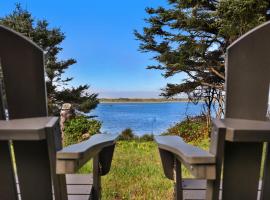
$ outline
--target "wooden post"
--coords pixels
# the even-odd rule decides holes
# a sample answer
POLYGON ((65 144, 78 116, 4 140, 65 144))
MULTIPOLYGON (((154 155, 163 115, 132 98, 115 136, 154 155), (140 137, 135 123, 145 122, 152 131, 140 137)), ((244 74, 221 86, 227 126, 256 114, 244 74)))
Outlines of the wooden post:
POLYGON ((60 116, 60 125, 62 136, 62 141, 64 141, 64 130, 65 122, 70 119, 75 116, 74 110, 71 104, 70 103, 66 103, 64 104, 63 104, 61 109, 60 116))

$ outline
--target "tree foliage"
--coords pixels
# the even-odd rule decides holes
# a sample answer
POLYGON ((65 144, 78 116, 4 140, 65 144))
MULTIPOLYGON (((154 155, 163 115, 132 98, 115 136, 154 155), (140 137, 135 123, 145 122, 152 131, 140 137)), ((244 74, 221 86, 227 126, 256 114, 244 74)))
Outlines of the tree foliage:
POLYGON ((96 134, 100 133, 101 125, 102 125, 100 121, 93 119, 89 119, 85 116, 77 116, 65 122, 64 135, 63 142, 64 146, 69 146, 67 145, 75 144, 88 139, 92 136, 96 134))
POLYGON ((164 133, 161 135, 176 135, 181 137, 186 142, 191 142, 197 144, 201 143, 204 140, 209 138, 209 135, 210 131, 206 124, 206 118, 204 115, 200 115, 202 116, 188 117, 186 118, 182 121, 173 125, 164 133))
POLYGON ((145 8, 149 16, 145 20, 147 24, 142 33, 135 31, 136 38, 141 41, 139 48, 142 52, 150 52, 154 53, 154 59, 158 64, 146 67, 149 69, 156 69, 163 70, 163 77, 169 77, 179 73, 185 73, 187 78, 176 84, 168 84, 163 90, 162 96, 169 97, 182 93, 186 93, 192 101, 205 100, 208 109, 216 101, 222 109, 225 77, 225 65, 224 61, 226 49, 233 41, 246 32, 256 26, 268 20, 270 15, 269 11, 270 5, 269 0, 167 0, 169 6, 154 8, 145 8))
POLYGON ((66 102, 73 104, 74 107, 80 111, 84 112, 88 112, 96 107, 98 103, 97 94, 91 94, 88 92, 89 86, 87 85, 81 85, 77 87, 69 87, 68 84, 73 78, 69 77, 67 78, 63 78, 63 75, 68 68, 72 65, 76 63, 76 60, 72 58, 65 60, 59 60, 58 57, 59 53, 63 50, 60 45, 65 38, 64 34, 60 28, 50 27, 48 21, 36 19, 32 16, 30 12, 22 8, 20 4, 16 4, 16 7, 12 13, 1 18, 0 19, 0 24, 1 24, 21 33, 32 40, 44 50, 45 54, 46 85, 47 86, 48 102, 49 110, 50 114, 59 114, 59 110, 62 104, 66 102))

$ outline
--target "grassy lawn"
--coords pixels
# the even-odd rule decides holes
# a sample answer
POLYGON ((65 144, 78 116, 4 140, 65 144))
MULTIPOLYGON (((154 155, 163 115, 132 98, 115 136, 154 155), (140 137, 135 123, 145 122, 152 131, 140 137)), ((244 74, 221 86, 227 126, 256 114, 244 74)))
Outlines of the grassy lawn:
POLYGON ((110 174, 102 179, 103 183, 103 198, 106 199, 163 199, 166 197, 172 200, 173 190, 173 183, 164 177, 157 147, 155 143, 151 142, 135 142, 137 141, 124 142, 122 141, 117 144, 110 174))
MULTIPOLYGON (((111 169, 110 173, 102 178, 102 199, 116 199, 114 200, 127 199, 134 199, 138 200, 143 199, 173 199, 173 182, 169 180, 164 176, 162 166, 161 164, 157 146, 154 142, 123 141, 118 141, 115 150, 111 169)), ((82 173, 91 171, 91 163, 89 163, 80 170, 82 173)), ((184 177, 191 177, 187 170, 182 169, 184 177)))

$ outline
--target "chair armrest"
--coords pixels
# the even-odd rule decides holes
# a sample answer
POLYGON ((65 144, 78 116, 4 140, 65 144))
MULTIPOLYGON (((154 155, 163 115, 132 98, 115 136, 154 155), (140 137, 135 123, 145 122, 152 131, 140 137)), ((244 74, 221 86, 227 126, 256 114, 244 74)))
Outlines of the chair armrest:
POLYGON ((57 152, 57 156, 56 170, 57 174, 75 173, 79 168, 83 166, 86 162, 97 155, 104 149, 107 147, 114 146, 117 135, 103 134, 97 134, 92 136, 91 135, 90 139, 80 143, 68 146, 57 152))
POLYGON ((182 161, 189 164, 211 164, 215 163, 215 156, 206 151, 203 150, 199 148, 188 144, 183 141, 181 137, 177 136, 158 136, 154 138, 157 143, 159 148, 169 151, 178 156, 181 160, 182 161))
POLYGON ((57 123, 58 125, 58 117, 36 117, 34 118, 27 118, 21 119, 7 120, 9 121, 4 120, 0 120, 0 140, 28 140, 26 141, 33 140, 42 140, 46 139, 46 129, 50 128, 54 128, 57 123))
MULTIPOLYGON (((215 169, 216 157, 212 154, 208 152, 194 146, 188 144, 183 141, 181 137, 177 136, 155 136, 155 140, 161 153, 161 157, 162 161, 166 161, 167 162, 162 162, 165 174, 172 174, 171 172, 167 172, 173 168, 167 165, 174 161, 168 161, 169 157, 172 159, 177 159, 189 169, 192 174, 198 178, 215 179, 215 169), (164 151, 167 152, 168 153, 164 153, 164 151)), ((171 178, 171 176, 167 178, 171 178)))
POLYGON ((214 128, 219 129, 226 129, 226 127, 222 119, 218 119, 214 118, 213 120, 212 118, 212 124, 214 128))
POLYGON ((218 127, 221 128, 225 128, 226 130, 226 135, 225 139, 228 141, 235 142, 270 142, 270 122, 268 121, 248 120, 243 119, 225 118, 226 119, 215 120, 213 121, 213 125, 218 127))

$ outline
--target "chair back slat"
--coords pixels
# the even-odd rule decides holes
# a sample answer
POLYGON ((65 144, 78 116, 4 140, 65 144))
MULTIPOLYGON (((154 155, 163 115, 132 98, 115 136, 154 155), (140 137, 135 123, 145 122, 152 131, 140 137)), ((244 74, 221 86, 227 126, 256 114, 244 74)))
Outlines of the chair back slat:
MULTIPOLYGON (((17 194, 15 178, 15 174, 13 170, 12 160, 10 150, 9 141, 0 141, 0 178, 0 199, 3 200, 17 200, 18 198, 17 194)), ((3 85, 1 74, 1 70, 0 73, 0 120, 4 120, 5 118, 4 108, 3 101, 3 95, 2 91, 3 85)), ((1 59, 0 61, 0 69, 1 67, 1 59)))
POLYGON ((7 141, 0 141, 0 188, 0 199, 3 200, 16 200, 18 199, 16 187, 15 176, 13 169, 11 155, 10 151, 9 142, 7 141))
MULTIPOLYGON (((3 101, 3 93, 2 88, 3 86, 2 81, 0 76, 0 120, 4 120, 5 118, 4 108, 3 101)), ((0 69, 1 67, 1 59, 0 61, 0 69)))
POLYGON ((235 118, 257 120, 265 120, 268 106, 269 85, 270 79, 270 21, 256 28, 244 35, 232 44, 227 50, 226 71, 226 102, 225 117, 230 118, 235 118))
POLYGON ((46 139, 42 141, 14 141, 14 149, 16 156, 17 169, 19 182, 20 183, 21 197, 22 200, 45 200, 52 199, 52 190, 50 170, 50 165, 46 139))
POLYGON ((46 94, 44 74, 43 51, 32 42, 21 35, 5 27, 0 26, 0 52, 1 64, 4 78, 4 82, 7 100, 9 114, 9 118, 12 119, 46 116, 47 114, 46 94))

